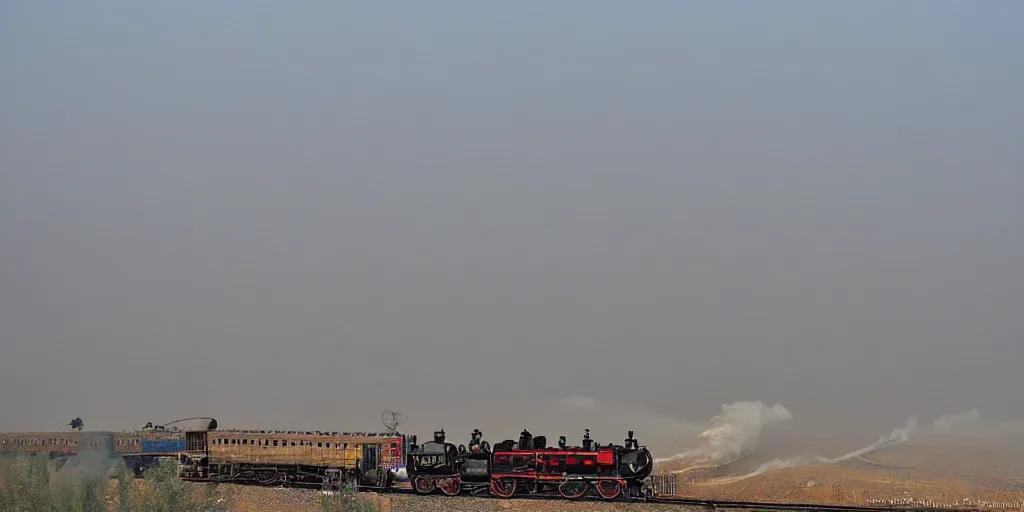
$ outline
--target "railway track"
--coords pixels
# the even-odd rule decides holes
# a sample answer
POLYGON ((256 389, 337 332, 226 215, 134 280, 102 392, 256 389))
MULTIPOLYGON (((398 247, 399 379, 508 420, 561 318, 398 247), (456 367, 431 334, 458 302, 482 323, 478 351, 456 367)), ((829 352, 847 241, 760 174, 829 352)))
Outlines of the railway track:
POLYGON ((914 506, 894 506, 888 507, 849 505, 841 505, 802 503, 786 503, 709 500, 662 496, 643 500, 648 503, 656 503, 697 506, 713 510, 722 510, 726 509, 739 510, 807 511, 856 512, 933 512, 954 510, 958 512, 980 512, 986 509, 966 507, 959 508, 924 507, 914 506))
MULTIPOLYGON (((711 500, 670 496, 659 496, 642 499, 628 499, 614 500, 618 502, 644 503, 700 507, 709 510, 748 510, 781 511, 874 512, 983 512, 988 509, 969 507, 950 508, 910 506, 872 506, 801 503, 787 503, 717 500, 711 500)), ((484 487, 484 492, 473 494, 462 494, 444 498, 448 499, 485 498, 499 500, 513 500, 566 501, 555 495, 522 495, 507 499, 490 495, 484 487)), ((410 489, 392 488, 382 493, 419 496, 410 489)), ((595 496, 572 501, 606 502, 595 496)))

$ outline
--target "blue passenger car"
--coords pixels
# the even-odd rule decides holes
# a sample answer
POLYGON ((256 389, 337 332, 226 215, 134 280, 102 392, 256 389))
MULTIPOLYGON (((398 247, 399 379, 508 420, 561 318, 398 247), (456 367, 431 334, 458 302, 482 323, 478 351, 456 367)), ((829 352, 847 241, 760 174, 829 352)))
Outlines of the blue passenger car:
POLYGON ((150 434, 144 434, 141 440, 141 453, 157 455, 175 455, 185 450, 185 435, 183 431, 179 433, 162 433, 157 437, 150 434))

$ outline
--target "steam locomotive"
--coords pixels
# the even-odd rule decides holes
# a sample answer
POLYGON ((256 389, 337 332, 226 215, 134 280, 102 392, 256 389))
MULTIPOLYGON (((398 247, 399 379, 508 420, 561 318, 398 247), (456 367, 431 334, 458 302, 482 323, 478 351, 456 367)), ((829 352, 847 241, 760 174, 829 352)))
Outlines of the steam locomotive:
POLYGON ((631 430, 622 445, 600 445, 590 438, 590 430, 586 429, 580 446, 567 446, 565 436, 560 436, 557 447, 548 447, 546 436, 534 436, 525 428, 517 440, 505 440, 491 448, 478 429, 472 432, 468 447, 447 442, 444 429, 434 432, 432 441, 417 446, 415 436, 410 437, 406 466, 407 474, 414 492, 424 495, 438 492, 452 497, 461 493, 476 494, 486 491, 501 498, 510 498, 517 494, 556 495, 566 499, 577 499, 594 494, 606 500, 649 496, 649 477, 653 468, 653 458, 645 446, 640 446, 631 430))

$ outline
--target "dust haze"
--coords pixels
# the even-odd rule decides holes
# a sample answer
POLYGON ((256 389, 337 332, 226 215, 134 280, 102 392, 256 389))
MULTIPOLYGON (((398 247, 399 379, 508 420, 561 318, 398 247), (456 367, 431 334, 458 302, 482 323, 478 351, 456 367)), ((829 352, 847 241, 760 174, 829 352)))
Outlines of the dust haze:
MULTIPOLYGON (((909 417, 902 427, 895 428, 888 434, 871 443, 837 457, 828 457, 803 453, 784 458, 776 458, 761 464, 752 471, 718 480, 719 484, 744 480, 772 470, 813 465, 832 465, 856 459, 865 461, 864 457, 906 443, 924 444, 927 449, 940 451, 951 444, 969 448, 1000 448, 1003 460, 1020 456, 1020 443, 1024 438, 1024 420, 999 420, 984 416, 975 408, 964 412, 942 415, 928 425, 921 426, 917 417, 909 417)), ((723 410, 735 413, 715 417, 715 426, 699 435, 702 446, 655 460, 658 465, 674 464, 686 466, 673 472, 684 473, 694 469, 724 466, 756 453, 758 433, 779 423, 778 416, 759 414, 765 408, 760 404, 741 403, 723 406, 723 410)), ((773 410, 780 412, 785 410, 778 405, 773 410)))
POLYGON ((456 440, 478 427, 492 442, 523 430, 577 440, 588 427, 599 442, 621 442, 629 428, 661 458, 690 452, 720 463, 753 451, 774 459, 842 457, 920 419, 908 440, 1015 433, 1024 414, 1024 200, 1024 69, 1010 65, 1024 49, 1016 2, 860 4, 751 4, 736 10, 719 4, 520 2, 484 6, 470 2, 323 4, 242 3, 174 5, 10 1, 0 6, 0 337, 0 430, 56 430, 79 414, 90 429, 124 429, 210 415, 224 428, 378 429, 384 408, 406 413, 401 429, 423 436, 441 426, 456 440))

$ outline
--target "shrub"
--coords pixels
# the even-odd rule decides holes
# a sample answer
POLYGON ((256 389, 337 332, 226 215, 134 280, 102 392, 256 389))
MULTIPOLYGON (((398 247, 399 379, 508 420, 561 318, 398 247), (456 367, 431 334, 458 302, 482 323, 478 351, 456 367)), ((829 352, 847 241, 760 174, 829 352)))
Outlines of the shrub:
POLYGON ((205 486, 202 493, 194 493, 193 488, 177 477, 177 466, 174 461, 165 460, 146 471, 144 485, 137 485, 133 472, 117 459, 107 459, 101 464, 88 461, 80 465, 70 462, 58 471, 51 471, 46 455, 21 455, 0 459, 0 511, 11 512, 229 512, 230 503, 216 485, 205 486), (111 473, 117 475, 117 498, 108 504, 107 497, 111 473))
POLYGON ((93 474, 83 471, 70 469, 51 473, 47 456, 42 454, 7 457, 0 461, 0 510, 14 512, 106 512, 104 497, 106 479, 103 474, 93 474))
POLYGON ((320 502, 323 512, 381 512, 381 507, 369 497, 359 495, 356 487, 353 483, 348 483, 339 491, 329 494, 325 494, 321 496, 320 502))
POLYGON ((164 459, 159 461, 158 465, 147 469, 144 473, 145 486, 135 486, 133 472, 123 467, 118 476, 117 495, 117 512, 229 512, 230 503, 217 484, 204 485, 202 494, 198 496, 190 485, 178 478, 176 461, 164 459))

